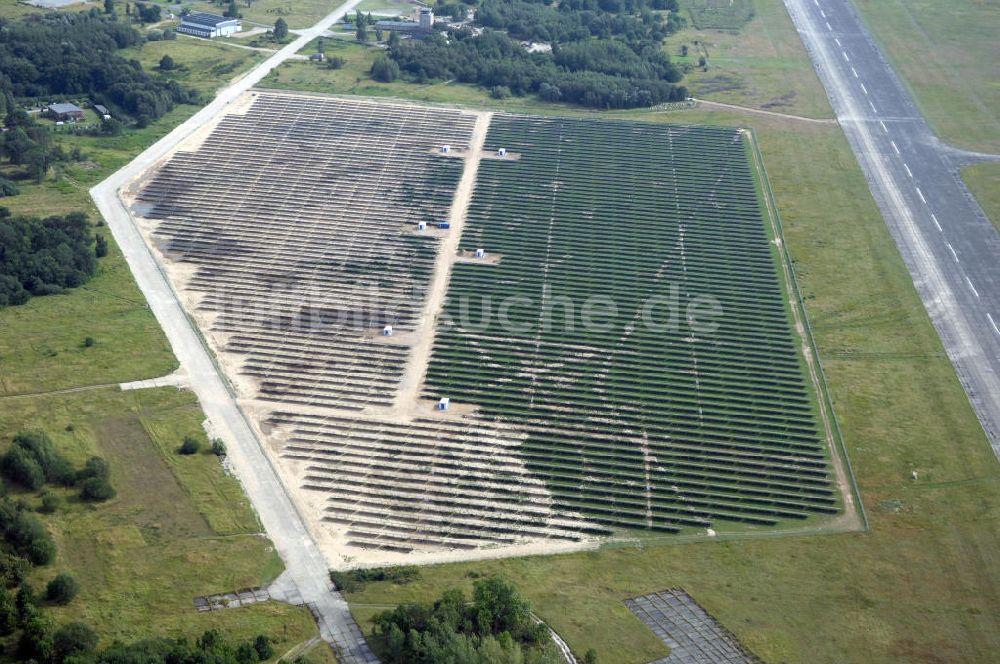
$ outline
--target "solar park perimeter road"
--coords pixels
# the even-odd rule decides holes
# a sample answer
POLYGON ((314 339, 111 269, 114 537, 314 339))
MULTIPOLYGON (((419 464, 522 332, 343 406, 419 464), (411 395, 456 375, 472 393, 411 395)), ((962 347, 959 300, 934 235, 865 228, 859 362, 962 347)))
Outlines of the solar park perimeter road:
POLYGON ((361 0, 350 0, 309 28, 298 32, 300 36, 217 95, 213 101, 106 180, 91 189, 91 195, 109 226, 152 310, 163 328, 176 356, 191 378, 191 385, 215 431, 227 441, 229 457, 268 534, 285 563, 286 571, 276 584, 289 599, 309 606, 317 617, 321 636, 334 646, 340 664, 353 664, 377 661, 352 617, 347 604, 329 581, 327 565, 229 388, 161 268, 156 261, 118 196, 120 188, 163 158, 184 139, 225 111, 228 104, 261 80, 272 70, 356 6, 361 0))
POLYGON ((866 177, 921 297, 996 454, 1000 457, 1000 237, 959 176, 958 169, 969 161, 990 156, 965 153, 942 144, 933 133, 912 98, 879 49, 849 0, 784 0, 866 177))

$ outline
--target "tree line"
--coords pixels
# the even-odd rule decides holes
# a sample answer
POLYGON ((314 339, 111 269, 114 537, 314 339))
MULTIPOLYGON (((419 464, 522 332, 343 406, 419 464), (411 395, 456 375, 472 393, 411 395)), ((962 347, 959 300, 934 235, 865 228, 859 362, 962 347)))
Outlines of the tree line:
MULTIPOLYGON (((683 25, 684 20, 677 11, 677 0, 563 0, 558 3, 523 0, 482 0, 475 12, 475 22, 484 29, 478 35, 467 26, 446 29, 418 40, 390 40, 387 56, 377 58, 372 68, 373 79, 389 82, 399 77, 419 83, 435 80, 454 80, 486 87, 496 97, 535 94, 545 101, 570 103, 589 107, 618 109, 648 106, 686 99, 688 92, 680 83, 683 73, 662 50, 663 39, 683 25), (548 43, 552 51, 528 52, 519 40, 548 43)), ((465 5, 439 7, 461 17, 465 5)))
POLYGON ((0 19, 0 89, 17 98, 49 98, 89 96, 133 116, 141 126, 164 115, 178 103, 198 103, 198 92, 183 87, 175 81, 157 78, 146 72, 138 61, 126 59, 116 54, 117 50, 140 44, 144 38, 135 29, 111 15, 105 15, 95 8, 88 12, 74 13, 58 12, 42 15, 30 15, 19 20, 0 19))
MULTIPOLYGON (((512 583, 498 575, 475 581, 471 603, 461 589, 446 590, 439 599, 430 604, 404 604, 374 616, 373 620, 384 660, 392 664, 478 664, 486 661, 501 664, 556 664, 563 661, 553 646, 546 627, 533 619, 529 603, 512 583)), ((586 660, 589 664, 597 661, 593 653, 588 653, 586 660)))
MULTIPOLYGON (((26 303, 32 296, 62 293, 64 289, 80 286, 92 277, 96 271, 98 254, 102 249, 94 244, 87 216, 80 212, 44 218, 11 216, 7 208, 0 207, 0 307, 26 303)), ((108 249, 104 243, 104 253, 108 249)))
POLYGON ((484 27, 505 31, 514 38, 538 42, 552 42, 563 43, 595 38, 608 39, 615 37, 629 42, 648 41, 659 43, 669 34, 681 26, 683 20, 677 13, 677 0, 656 1, 636 0, 625 2, 586 0, 567 0, 558 4, 517 0, 483 0, 475 12, 476 23, 484 27), (669 14, 654 12, 654 8, 671 10, 669 14))
MULTIPOLYGON (((537 94, 546 101, 571 103, 589 107, 614 109, 643 107, 687 98, 687 88, 677 84, 683 75, 655 46, 611 41, 585 41, 562 47, 554 44, 552 53, 530 53, 507 35, 494 31, 484 31, 480 36, 456 33, 450 41, 441 35, 432 35, 422 41, 405 41, 389 49, 390 58, 405 78, 422 83, 431 80, 452 80, 479 85, 493 91, 495 96, 537 94)), ((381 80, 391 79, 393 71, 386 72, 386 61, 377 60, 373 66, 373 76, 381 80)))

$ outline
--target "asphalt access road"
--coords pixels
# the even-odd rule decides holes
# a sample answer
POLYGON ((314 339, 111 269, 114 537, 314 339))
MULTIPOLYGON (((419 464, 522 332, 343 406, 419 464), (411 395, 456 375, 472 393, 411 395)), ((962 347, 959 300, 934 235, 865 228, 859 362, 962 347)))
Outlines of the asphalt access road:
POLYGON ((203 340, 188 317, 176 293, 120 199, 119 190, 167 154, 200 127, 225 111, 226 106, 358 4, 361 0, 350 0, 311 27, 297 32, 300 36, 222 91, 208 105, 103 182, 92 188, 90 193, 118 243, 137 282, 168 339, 214 431, 226 439, 228 456, 266 531, 285 564, 285 572, 272 584, 270 596, 309 607, 317 618, 321 636, 333 646, 341 664, 366 664, 378 662, 353 618, 345 600, 336 591, 329 578, 327 565, 270 461, 203 340))
MULTIPOLYGON (((979 160, 1000 160, 1000 157, 958 150, 942 143, 933 133, 909 93, 872 38, 850 0, 784 0, 786 4, 883 215, 910 272, 917 289, 997 456, 1000 457, 1000 236, 960 178, 959 168, 979 160)), ((945 445, 962 441, 940 441, 945 445)))

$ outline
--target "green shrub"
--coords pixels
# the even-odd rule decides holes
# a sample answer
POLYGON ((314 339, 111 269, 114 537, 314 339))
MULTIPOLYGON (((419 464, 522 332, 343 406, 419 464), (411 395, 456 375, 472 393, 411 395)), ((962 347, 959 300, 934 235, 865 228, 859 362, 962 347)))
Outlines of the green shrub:
POLYGON ((110 478, 110 468, 106 460, 98 456, 94 456, 89 458, 85 464, 83 469, 76 474, 77 483, 90 478, 97 478, 107 480, 110 478))
POLYGON ((49 514, 54 513, 58 509, 61 502, 58 496, 48 491, 44 491, 41 497, 41 503, 38 511, 44 514, 49 514))
POLYGON ((53 659, 58 662, 65 662, 72 657, 76 657, 75 661, 82 663, 89 660, 89 656, 95 651, 98 641, 96 633, 86 624, 75 622, 61 626, 53 635, 53 659))
POLYGON ((268 636, 264 635, 258 635, 254 642, 254 647, 260 660, 264 661, 270 659, 274 654, 274 649, 268 636))
POLYGON ((116 491, 107 479, 96 477, 92 477, 83 481, 80 486, 80 498, 85 501, 90 502, 101 502, 112 499, 116 496, 116 491))
POLYGON ((33 587, 25 581, 21 586, 16 593, 14 603, 18 625, 21 626, 27 622, 30 617, 36 613, 37 599, 33 587))
POLYGON ((390 83, 398 79, 400 74, 400 66, 394 61, 381 54, 373 63, 370 72, 373 79, 381 82, 390 83))
POLYGON ((338 589, 347 592, 355 592, 359 590, 368 582, 387 581, 399 584, 406 584, 418 579, 420 575, 419 567, 412 566, 393 566, 381 568, 359 569, 342 572, 336 571, 330 571, 330 579, 338 589))
POLYGON ((17 626, 17 613, 14 596, 7 588, 0 588, 0 636, 6 636, 14 632, 17 626))
POLYGON ((4 177, 0 176, 0 197, 15 196, 21 193, 15 183, 4 177))
POLYGON ((43 480, 69 486, 74 482, 75 474, 69 461, 58 452, 47 434, 40 431, 24 431, 15 435, 12 447, 0 462, 0 468, 9 468, 10 475, 5 471, 5 475, 31 489, 38 489, 42 484, 32 485, 36 478, 33 469, 27 467, 24 461, 24 454, 33 459, 43 472, 43 480))
POLYGON ((27 620, 24 626, 23 631, 17 643, 17 655, 24 661, 34 660, 38 662, 44 662, 49 660, 53 647, 53 637, 51 623, 42 615, 36 613, 27 620))
POLYGON ((189 435, 184 437, 181 447, 179 449, 179 453, 183 455, 193 455, 199 452, 201 445, 199 440, 192 436, 189 435))
POLYGON ((78 583, 72 576, 66 573, 60 573, 48 582, 46 589, 46 599, 50 602, 63 605, 67 604, 78 594, 78 583))
POLYGON ((9 480, 31 490, 37 490, 43 485, 45 478, 42 468, 32 456, 24 450, 18 447, 13 447, 0 458, 0 472, 9 480))
POLYGON ((30 563, 22 557, 10 554, 3 554, 0 558, 0 584, 6 588, 14 588, 22 584, 30 571, 30 563))

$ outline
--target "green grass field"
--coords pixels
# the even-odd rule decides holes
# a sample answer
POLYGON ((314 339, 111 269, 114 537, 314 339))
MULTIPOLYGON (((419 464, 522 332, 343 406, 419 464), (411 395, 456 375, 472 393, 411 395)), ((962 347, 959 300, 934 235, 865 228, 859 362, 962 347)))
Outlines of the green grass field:
POLYGON ((995 616, 1000 609, 1000 570, 996 553, 1000 538, 1000 472, 843 136, 837 128, 727 114, 684 112, 652 115, 655 119, 736 123, 755 126, 784 224, 785 241, 793 260, 841 426, 872 525, 868 533, 625 548, 575 555, 441 566, 425 569, 420 583, 398 587, 378 583, 348 597, 362 622, 381 605, 434 596, 445 586, 470 584, 467 572, 504 571, 520 584, 541 615, 580 653, 594 646, 607 661, 638 664, 663 656, 663 646, 620 603, 627 597, 681 585, 766 662, 871 662, 934 661, 986 661, 1000 644, 995 616))
POLYGON ((1000 232, 1000 163, 984 163, 968 167, 962 170, 962 176, 971 191, 987 215, 1000 232))
POLYGON ((164 77, 176 80, 184 85, 210 94, 264 59, 266 54, 259 52, 227 45, 224 41, 202 39, 179 34, 176 40, 148 42, 137 48, 121 50, 122 57, 138 59, 145 69, 164 77), (168 53, 175 61, 176 69, 161 73, 158 67, 161 58, 168 53))
POLYGON ((18 0, 0 0, 0 18, 18 18, 30 14, 42 14, 55 11, 74 12, 85 11, 96 5, 82 1, 58 10, 45 9, 31 6, 18 0))
MULTIPOLYGON (((245 21, 268 26, 272 26, 278 18, 284 18, 289 28, 293 29, 309 27, 341 5, 343 0, 267 0, 254 0, 248 9, 245 2, 238 2, 239 9, 245 21)), ((222 4, 197 0, 189 4, 193 11, 204 11, 218 14, 222 14, 227 3, 222 4)), ((244 23, 244 30, 254 27, 244 23)))
POLYGON ((370 12, 374 15, 401 15, 405 16, 411 14, 419 7, 414 3, 401 0, 363 0, 356 8, 364 13, 370 12))
MULTIPOLYGON (((675 62, 691 64, 692 68, 685 76, 685 82, 694 96, 708 100, 815 118, 828 118, 834 116, 825 93, 781 0, 753 0, 753 19, 738 30, 699 29, 693 25, 667 38, 665 49, 675 62), (697 66, 700 57, 706 57, 708 70, 704 71, 697 66), (685 58, 681 53, 682 46, 687 46, 688 54, 685 58)), ((691 5, 681 0, 682 7, 691 5)))
MULTIPOLYGON (((224 474, 219 460, 208 452, 186 457, 175 452, 185 434, 203 436, 200 407, 191 393, 170 388, 125 393, 104 389, 31 399, 0 398, 0 428, 4 450, 12 433, 27 429, 47 430, 61 452, 79 466, 89 456, 98 454, 110 461, 117 498, 97 506, 79 502, 72 490, 50 488, 64 500, 56 514, 43 517, 59 548, 56 563, 36 571, 33 580, 38 587, 60 570, 72 573, 81 583, 81 593, 69 606, 50 609, 60 623, 79 619, 94 626, 106 644, 114 639, 131 640, 156 635, 187 635, 192 637, 213 626, 243 638, 263 631, 277 638, 279 653, 314 636, 315 627, 308 611, 271 603, 246 609, 200 614, 193 609, 193 597, 265 584, 279 574, 283 566, 266 538, 259 536, 261 528, 237 480, 224 474)), ((36 500, 31 493, 23 496, 30 501, 36 500)))
POLYGON ((927 0, 856 0, 857 7, 876 38, 913 93, 919 106, 942 139, 964 148, 995 153, 1000 152, 1000 87, 997 83, 996 68, 1000 58, 1000 41, 996 38, 1000 25, 1000 8, 991 0, 954 0, 944 3, 927 0))
POLYGON ((695 27, 699 29, 738 30, 751 20, 754 14, 754 0, 684 0, 682 7, 687 13, 695 27))

